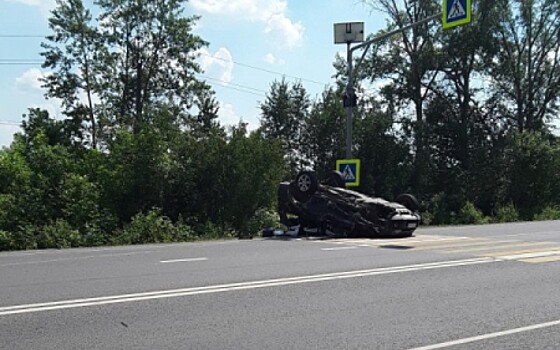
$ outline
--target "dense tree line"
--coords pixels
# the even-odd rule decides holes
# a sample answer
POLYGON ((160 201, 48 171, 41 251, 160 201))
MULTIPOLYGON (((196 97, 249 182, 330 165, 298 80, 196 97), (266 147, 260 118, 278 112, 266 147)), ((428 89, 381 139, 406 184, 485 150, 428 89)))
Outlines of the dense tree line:
POLYGON ((45 111, 32 108, 24 118, 21 133, 17 134, 11 146, 0 151, 0 249, 21 249, 89 245, 174 241, 245 234, 267 223, 273 225, 277 219, 269 213, 276 200, 275 187, 284 177, 288 168, 284 162, 283 143, 267 141, 261 132, 249 132, 244 124, 226 129, 217 122, 218 105, 209 86, 195 76, 202 71, 197 63, 197 50, 208 44, 191 31, 198 18, 185 16, 184 0, 132 1, 98 0, 94 9, 87 9, 81 0, 58 0, 49 22, 52 32, 43 43, 44 67, 52 72, 43 81, 47 97, 61 99, 65 120, 55 120, 45 111))
MULTIPOLYGON (((391 199, 401 192, 412 192, 420 199, 425 223, 440 224, 560 218, 559 205, 560 146, 553 122, 558 121, 560 92, 560 3, 550 0, 511 1, 474 1, 472 24, 446 31, 433 23, 424 23, 402 33, 374 43, 356 72, 355 87, 360 96, 358 109, 354 113, 354 156, 362 161, 362 182, 359 191, 391 199), (378 91, 372 91, 372 86, 382 86, 378 91)), ((267 131, 266 136, 294 144, 299 137, 299 148, 290 152, 305 156, 298 164, 312 166, 322 175, 331 170, 336 159, 344 158, 344 111, 342 98, 347 80, 345 59, 336 57, 336 82, 312 103, 305 118, 297 120, 286 110, 283 124, 277 115, 263 113, 263 125, 267 131), (298 124, 302 130, 283 135, 286 126, 298 124)), ((363 0, 364 4, 387 15, 390 20, 387 28, 373 34, 371 38, 439 12, 441 5, 438 1, 363 0)), ((287 82, 275 82, 262 112, 284 105, 294 109, 307 105, 294 98, 291 102, 274 101, 291 88, 287 82)))
MULTIPOLYGON (((87 9, 81 0, 58 0, 49 22, 52 31, 43 44, 44 67, 53 72, 43 80, 47 97, 61 99, 65 119, 56 121, 46 111, 30 108, 11 146, 0 150, 0 250, 189 240, 256 233, 264 226, 278 224, 274 213, 277 184, 304 168, 314 168, 321 177, 334 168, 335 161, 344 157, 344 110, 342 97, 347 78, 345 61, 337 56, 335 81, 313 100, 300 82, 274 81, 261 105, 261 127, 250 132, 243 123, 226 129, 217 122, 218 106, 210 86, 195 77, 202 71, 196 62, 197 50, 208 44, 192 32, 198 16, 185 17, 184 0, 95 0, 95 9, 87 9)), ((354 156, 362 160, 361 192, 390 199, 402 192, 414 193, 420 200, 425 224, 475 223, 560 218, 560 143, 550 123, 558 118, 560 96, 560 3, 552 0, 476 1, 472 24, 445 32, 429 22, 373 45, 354 78, 360 102, 354 113, 354 156), (372 93, 372 86, 382 87, 372 93)), ((389 23, 382 33, 437 12, 440 4, 433 0, 409 1, 364 0, 365 4, 388 15, 389 23)))

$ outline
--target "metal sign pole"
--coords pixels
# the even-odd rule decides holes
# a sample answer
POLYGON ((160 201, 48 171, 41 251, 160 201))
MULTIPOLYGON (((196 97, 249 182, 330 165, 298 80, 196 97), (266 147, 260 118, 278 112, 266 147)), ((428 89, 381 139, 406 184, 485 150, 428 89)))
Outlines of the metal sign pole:
POLYGON ((351 44, 350 41, 347 45, 347 64, 348 74, 346 90, 346 97, 347 101, 346 112, 346 159, 352 159, 352 141, 353 107, 353 103, 354 99, 353 92, 353 64, 351 44))

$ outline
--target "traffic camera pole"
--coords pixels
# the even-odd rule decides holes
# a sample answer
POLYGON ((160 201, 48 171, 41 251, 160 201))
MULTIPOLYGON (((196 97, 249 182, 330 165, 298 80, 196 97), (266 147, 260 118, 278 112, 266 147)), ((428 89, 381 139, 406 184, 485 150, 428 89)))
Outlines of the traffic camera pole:
POLYGON ((353 123, 353 104, 355 100, 354 96, 353 85, 353 62, 352 55, 353 51, 351 47, 351 43, 349 41, 347 44, 347 62, 348 78, 346 88, 346 94, 345 98, 346 106, 346 159, 352 159, 352 147, 353 129, 352 131, 353 123))

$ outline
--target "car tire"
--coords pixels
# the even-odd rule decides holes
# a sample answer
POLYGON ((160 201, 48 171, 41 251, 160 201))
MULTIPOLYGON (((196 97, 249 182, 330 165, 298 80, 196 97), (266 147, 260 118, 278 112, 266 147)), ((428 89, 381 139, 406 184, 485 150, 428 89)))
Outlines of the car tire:
POLYGON ((413 212, 418 212, 419 210, 419 203, 415 196, 411 194, 399 194, 395 200, 395 202, 396 202, 404 206, 413 212))
POLYGON ((301 171, 296 177, 291 187, 295 190, 293 194, 296 200, 303 202, 307 201, 316 191, 318 187, 318 181, 315 172, 311 171, 301 171))
POLYGON ((331 172, 330 172, 326 179, 324 183, 327 185, 334 187, 345 188, 346 185, 343 174, 341 172, 335 170, 331 172))

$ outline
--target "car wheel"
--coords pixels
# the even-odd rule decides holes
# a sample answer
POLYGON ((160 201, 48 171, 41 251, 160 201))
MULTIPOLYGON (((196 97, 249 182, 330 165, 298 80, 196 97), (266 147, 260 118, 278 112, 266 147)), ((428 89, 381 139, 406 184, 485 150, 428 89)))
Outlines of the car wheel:
POLYGON ((418 212, 419 208, 419 203, 415 196, 411 194, 399 194, 395 200, 395 202, 396 202, 404 206, 413 212, 418 212))
POLYGON ((295 191, 294 195, 297 200, 302 201, 306 201, 316 192, 318 185, 318 181, 315 173, 311 171, 302 171, 297 175, 293 185, 295 191))
POLYGON ((324 183, 327 185, 334 187, 344 188, 346 185, 343 174, 340 172, 335 170, 335 171, 330 172, 324 183))

